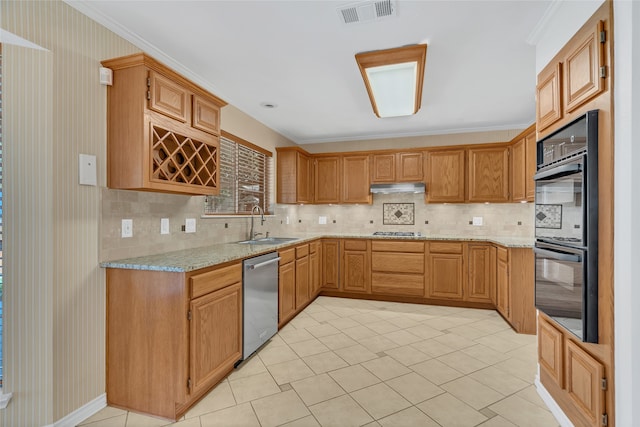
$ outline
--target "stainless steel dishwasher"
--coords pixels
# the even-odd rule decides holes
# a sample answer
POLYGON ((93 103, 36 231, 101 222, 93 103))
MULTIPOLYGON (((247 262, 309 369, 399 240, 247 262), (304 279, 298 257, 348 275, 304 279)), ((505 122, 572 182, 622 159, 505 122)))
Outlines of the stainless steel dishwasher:
POLYGON ((247 358, 278 331, 278 264, 279 258, 276 251, 262 255, 243 261, 243 360, 247 358))

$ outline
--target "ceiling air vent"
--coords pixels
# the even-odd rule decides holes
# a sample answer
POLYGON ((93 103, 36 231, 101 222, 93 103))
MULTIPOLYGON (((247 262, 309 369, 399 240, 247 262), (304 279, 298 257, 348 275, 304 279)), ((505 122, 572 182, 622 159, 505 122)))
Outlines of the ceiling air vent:
POLYGON ((378 1, 367 1, 351 4, 338 8, 338 12, 344 24, 358 23, 372 21, 396 15, 396 0, 380 0, 378 1))

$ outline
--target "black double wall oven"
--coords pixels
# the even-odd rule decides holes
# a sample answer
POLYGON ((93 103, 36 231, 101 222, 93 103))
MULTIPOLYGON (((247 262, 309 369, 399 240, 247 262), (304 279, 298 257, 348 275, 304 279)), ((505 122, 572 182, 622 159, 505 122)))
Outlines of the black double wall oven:
POLYGON ((537 172, 534 178, 536 191, 535 196, 535 301, 536 307, 585 342, 598 343, 598 110, 592 110, 537 143, 537 172))

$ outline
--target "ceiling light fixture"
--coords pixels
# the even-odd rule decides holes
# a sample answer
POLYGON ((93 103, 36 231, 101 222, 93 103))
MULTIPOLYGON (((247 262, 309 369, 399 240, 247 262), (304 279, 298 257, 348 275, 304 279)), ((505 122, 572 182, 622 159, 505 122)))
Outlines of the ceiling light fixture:
POLYGON ((413 115, 420 109, 421 103, 424 71, 425 67, 427 44, 418 44, 403 47, 355 54, 355 57, 362 76, 375 114, 381 118, 413 115))

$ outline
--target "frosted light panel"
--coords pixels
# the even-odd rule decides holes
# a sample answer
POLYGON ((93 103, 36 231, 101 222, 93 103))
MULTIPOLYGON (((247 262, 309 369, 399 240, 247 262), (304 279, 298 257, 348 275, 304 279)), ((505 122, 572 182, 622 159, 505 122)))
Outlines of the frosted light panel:
POLYGON ((366 69, 367 76, 376 104, 378 112, 380 117, 390 117, 405 116, 414 114, 415 109, 417 62, 404 63, 373 67, 366 69))

